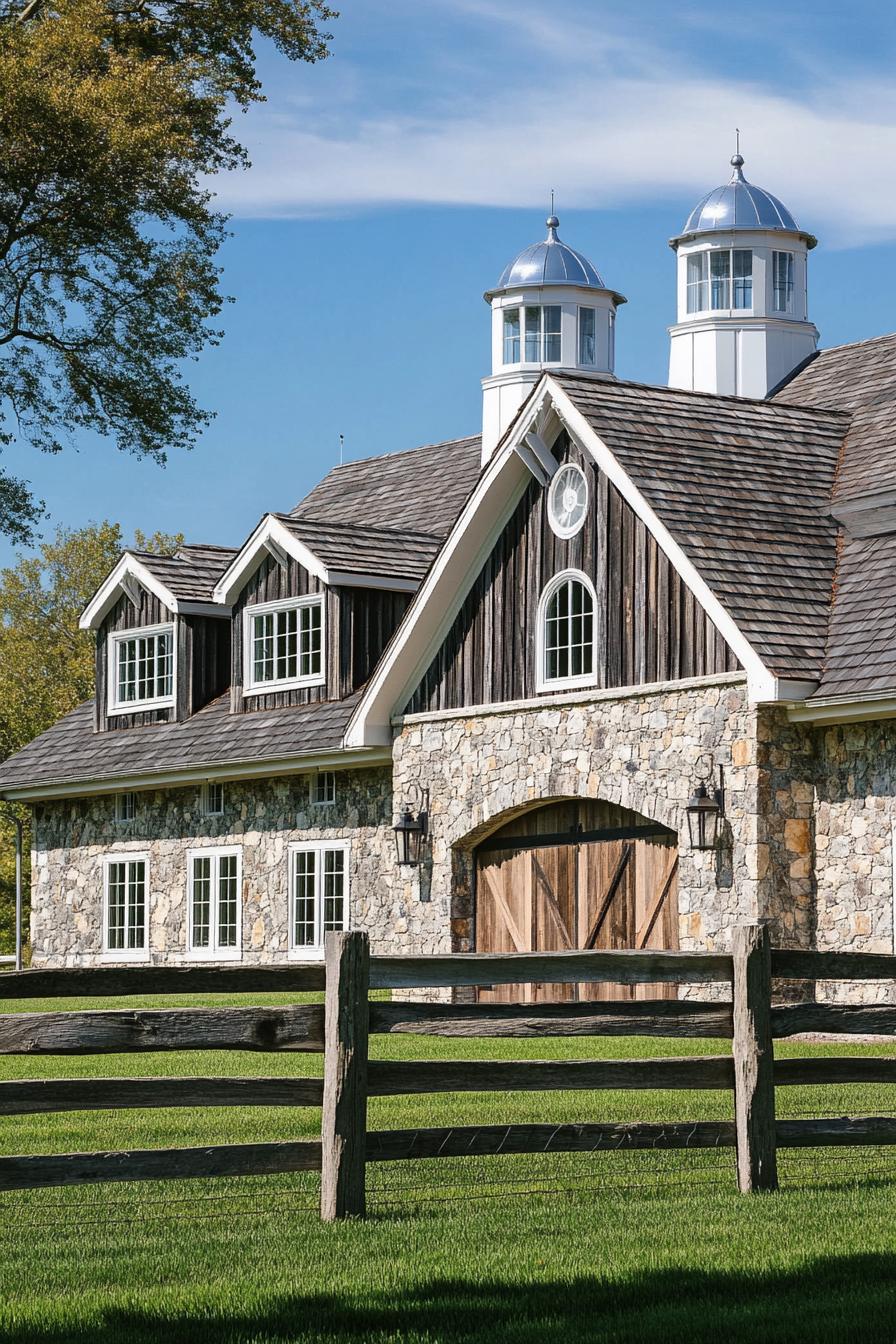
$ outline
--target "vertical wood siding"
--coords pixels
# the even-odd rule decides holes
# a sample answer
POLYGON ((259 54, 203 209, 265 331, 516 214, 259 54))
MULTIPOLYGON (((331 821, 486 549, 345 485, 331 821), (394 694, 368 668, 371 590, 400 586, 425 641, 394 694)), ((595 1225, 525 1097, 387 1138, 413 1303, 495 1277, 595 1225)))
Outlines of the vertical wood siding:
POLYGON ((193 616, 176 617, 153 595, 141 589, 139 606, 135 606, 128 597, 122 596, 104 621, 97 635, 95 724, 98 731, 115 731, 144 725, 188 718, 228 688, 230 668, 230 624, 228 619, 193 616), (108 716, 108 678, 111 673, 108 637, 110 633, 167 623, 173 623, 176 648, 176 702, 175 707, 108 716))
POLYGON ((536 694, 537 613, 541 592, 553 576, 566 569, 580 569, 593 581, 596 591, 597 687, 610 688, 735 671, 740 667, 736 658, 641 521, 606 477, 563 434, 553 449, 560 462, 573 461, 584 470, 589 484, 589 512, 584 526, 573 539, 556 538, 547 521, 547 490, 532 481, 461 607, 440 649, 404 712, 429 712, 530 698, 536 694))
POLYGON ((282 566, 269 557, 264 560, 243 590, 234 608, 231 632, 231 701, 234 712, 242 712, 299 705, 343 698, 365 682, 409 604, 409 595, 371 589, 326 589, 322 583, 290 556, 288 566, 282 566), (260 695, 243 696, 243 614, 247 606, 323 592, 326 684, 260 695))

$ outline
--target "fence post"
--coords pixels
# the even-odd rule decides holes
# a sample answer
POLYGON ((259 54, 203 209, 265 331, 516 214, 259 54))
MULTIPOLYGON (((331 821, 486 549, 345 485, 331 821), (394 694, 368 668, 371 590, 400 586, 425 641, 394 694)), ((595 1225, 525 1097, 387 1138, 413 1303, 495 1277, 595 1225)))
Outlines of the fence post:
POLYGON ((776 1150, 773 1040, 771 1029, 771 945, 768 926, 750 925, 733 930, 733 996, 736 1152, 739 1190, 743 1192, 776 1190, 778 1186, 776 1150))
POLYGON ((321 1219, 329 1221, 351 1216, 364 1217, 366 1209, 365 1183, 368 1044, 369 939, 365 932, 328 933, 325 948, 326 971, 324 1081, 322 1128, 321 1219))

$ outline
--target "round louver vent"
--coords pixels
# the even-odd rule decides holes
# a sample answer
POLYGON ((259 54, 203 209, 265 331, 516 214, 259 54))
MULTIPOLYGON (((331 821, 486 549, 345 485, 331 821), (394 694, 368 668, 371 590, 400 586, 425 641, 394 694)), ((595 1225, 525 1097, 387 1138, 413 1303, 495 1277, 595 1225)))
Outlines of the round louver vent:
POLYGON ((548 509, 551 528, 558 537, 569 538, 578 533, 584 523, 588 502, 588 487, 586 477, 579 467, 571 464, 561 467, 554 477, 549 492, 548 509))

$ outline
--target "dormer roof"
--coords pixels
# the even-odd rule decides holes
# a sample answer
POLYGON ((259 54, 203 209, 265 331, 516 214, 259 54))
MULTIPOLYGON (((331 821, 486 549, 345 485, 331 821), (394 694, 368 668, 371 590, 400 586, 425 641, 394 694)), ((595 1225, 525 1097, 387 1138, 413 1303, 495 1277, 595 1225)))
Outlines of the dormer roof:
POLYGON ((229 614, 213 597, 214 586, 236 553, 233 548, 202 544, 184 544, 172 557, 128 549, 124 551, 83 612, 79 622, 81 629, 97 629, 107 614, 123 594, 133 595, 135 583, 154 594, 168 611, 174 614, 210 615, 224 618, 229 614))

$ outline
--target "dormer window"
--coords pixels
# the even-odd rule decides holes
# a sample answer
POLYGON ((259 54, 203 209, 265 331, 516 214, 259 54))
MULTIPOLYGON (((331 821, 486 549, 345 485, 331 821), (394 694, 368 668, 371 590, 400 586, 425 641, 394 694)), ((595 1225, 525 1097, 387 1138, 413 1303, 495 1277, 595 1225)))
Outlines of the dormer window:
POLYGON ((173 624, 115 632, 109 636, 109 714, 119 714, 146 709, 155 709, 174 706, 175 645, 173 624))
POLYGON ((247 607, 244 613, 244 694, 257 694, 324 684, 323 652, 324 622, 322 597, 317 595, 309 598, 287 600, 247 607))
POLYGON ((697 253, 687 257, 687 311, 691 313, 724 310, 752 310, 752 251, 748 249, 720 249, 697 253))

